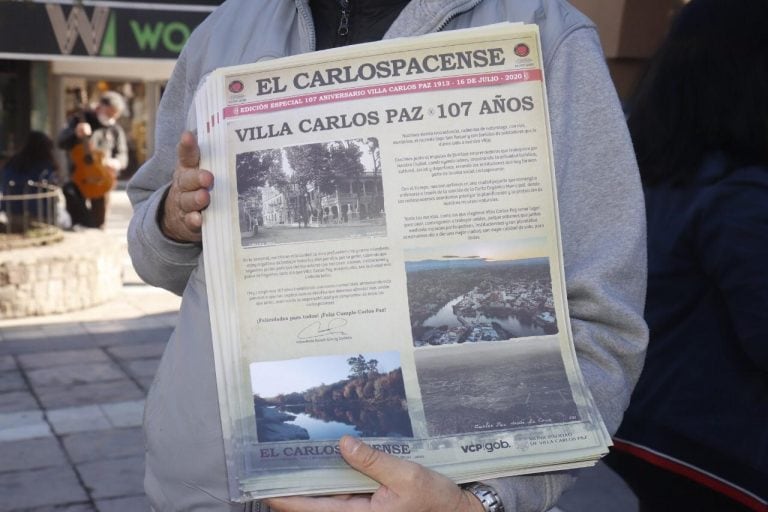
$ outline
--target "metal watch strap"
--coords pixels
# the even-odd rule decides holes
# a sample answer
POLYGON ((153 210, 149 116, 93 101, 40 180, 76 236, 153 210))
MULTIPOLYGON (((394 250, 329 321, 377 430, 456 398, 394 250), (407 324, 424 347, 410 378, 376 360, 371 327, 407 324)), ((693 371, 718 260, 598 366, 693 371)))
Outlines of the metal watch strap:
POLYGON ((463 485, 462 488, 473 494, 480 502, 486 512, 505 512, 501 499, 495 489, 492 487, 482 483, 476 482, 463 485))

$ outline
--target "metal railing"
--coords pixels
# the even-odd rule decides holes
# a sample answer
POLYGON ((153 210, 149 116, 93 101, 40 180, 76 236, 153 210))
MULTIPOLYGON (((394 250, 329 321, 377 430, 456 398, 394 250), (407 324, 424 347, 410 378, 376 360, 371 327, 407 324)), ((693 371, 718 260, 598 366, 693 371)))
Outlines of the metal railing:
MULTIPOLYGON (((59 233, 57 225, 57 205, 60 195, 60 187, 44 181, 38 182, 29 179, 21 188, 21 193, 6 194, 0 193, 0 234, 12 235, 11 234, 37 238, 59 233)), ((9 188, 18 190, 18 182, 9 181, 9 188)))

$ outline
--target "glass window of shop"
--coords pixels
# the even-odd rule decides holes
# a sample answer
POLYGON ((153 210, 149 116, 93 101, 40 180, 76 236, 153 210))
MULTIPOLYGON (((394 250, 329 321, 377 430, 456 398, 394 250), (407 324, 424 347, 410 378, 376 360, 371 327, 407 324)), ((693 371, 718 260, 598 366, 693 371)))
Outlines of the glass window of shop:
POLYGON ((62 103, 64 118, 69 119, 86 109, 92 109, 97 105, 101 92, 114 91, 124 96, 126 109, 117 121, 122 127, 127 135, 129 151, 129 165, 120 175, 120 180, 130 178, 149 157, 152 149, 151 126, 153 124, 160 84, 156 82, 135 81, 120 79, 113 80, 78 77, 62 77, 62 103))
POLYGON ((29 118, 28 114, 30 107, 29 80, 29 66, 27 62, 7 61, 0 61, 0 166, 18 149, 29 129, 29 118))

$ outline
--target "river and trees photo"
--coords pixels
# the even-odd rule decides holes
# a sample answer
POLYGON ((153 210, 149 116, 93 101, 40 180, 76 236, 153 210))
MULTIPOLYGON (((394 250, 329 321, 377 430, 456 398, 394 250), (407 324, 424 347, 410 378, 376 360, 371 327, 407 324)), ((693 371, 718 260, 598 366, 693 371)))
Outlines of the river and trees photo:
POLYGON ((259 443, 295 440, 335 440, 346 434, 362 437, 413 437, 398 352, 385 352, 339 356, 329 356, 251 363, 250 368, 259 443))

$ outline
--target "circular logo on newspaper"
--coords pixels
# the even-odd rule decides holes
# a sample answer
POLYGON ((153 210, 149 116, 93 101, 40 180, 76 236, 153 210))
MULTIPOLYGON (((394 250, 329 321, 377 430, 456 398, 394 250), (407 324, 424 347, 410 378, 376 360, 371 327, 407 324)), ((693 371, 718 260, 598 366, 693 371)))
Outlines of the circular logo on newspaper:
POLYGON ((530 51, 529 46, 523 43, 519 43, 521 44, 517 44, 514 48, 514 53, 519 57, 525 57, 529 55, 530 51))
POLYGON ((231 81, 228 88, 231 93, 239 93, 243 91, 245 86, 244 86, 243 82, 239 81, 240 80, 231 81))

